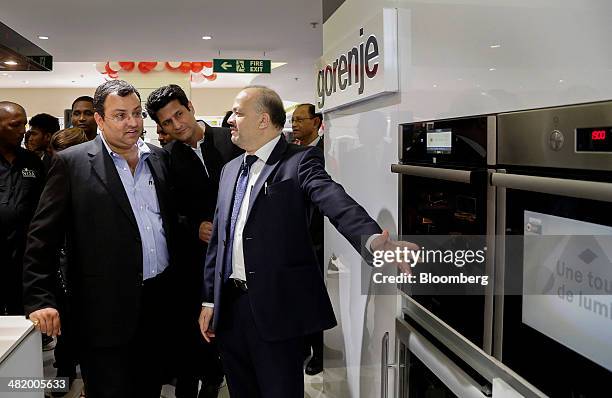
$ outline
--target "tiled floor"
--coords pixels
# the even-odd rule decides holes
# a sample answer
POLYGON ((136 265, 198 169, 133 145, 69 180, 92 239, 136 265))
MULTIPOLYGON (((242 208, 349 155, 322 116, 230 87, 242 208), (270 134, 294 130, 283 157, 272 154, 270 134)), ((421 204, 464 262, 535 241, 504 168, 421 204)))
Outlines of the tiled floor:
MULTIPOLYGON (((323 372, 323 373, 313 376, 304 375, 305 389, 304 398, 335 398, 325 393, 325 389, 324 378, 331 373, 323 372)), ((45 377, 54 377, 56 374, 56 370, 53 366, 54 359, 52 350, 43 352, 44 370, 45 377)), ((77 379, 73 385, 72 389, 63 397, 68 398, 78 398, 83 386, 81 379, 77 379)), ((164 385, 162 391, 161 397, 166 398, 175 398, 174 391, 174 386, 170 385, 164 385)), ((219 398, 230 398, 227 386, 224 385, 220 391, 219 398)), ((80 377, 80 370, 77 376, 80 377)))

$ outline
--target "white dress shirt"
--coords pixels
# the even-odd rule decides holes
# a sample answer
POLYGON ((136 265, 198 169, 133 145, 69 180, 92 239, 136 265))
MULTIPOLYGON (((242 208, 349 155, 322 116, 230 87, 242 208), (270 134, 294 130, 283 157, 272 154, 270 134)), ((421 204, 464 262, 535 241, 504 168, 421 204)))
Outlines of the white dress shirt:
MULTIPOLYGON (((253 154, 259 158, 250 167, 248 183, 247 187, 236 223, 234 232, 232 252, 232 272, 230 278, 246 281, 245 263, 243 249, 243 230, 247 220, 248 205, 250 200, 250 195, 253 187, 257 181, 262 170, 273 150, 281 138, 280 136, 264 145, 253 154)), ((242 156, 246 157, 246 153, 242 156)))

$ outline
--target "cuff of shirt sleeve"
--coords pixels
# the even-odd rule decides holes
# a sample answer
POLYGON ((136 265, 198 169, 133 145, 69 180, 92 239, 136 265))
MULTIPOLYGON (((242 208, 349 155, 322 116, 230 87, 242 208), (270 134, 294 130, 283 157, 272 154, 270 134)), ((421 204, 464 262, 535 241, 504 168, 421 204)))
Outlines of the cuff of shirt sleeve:
POLYGON ((214 303, 203 302, 202 305, 202 307, 214 308, 214 303))
POLYGON ((372 249, 371 246, 373 240, 380 236, 382 236, 382 234, 373 234, 367 239, 366 244, 366 249, 371 253, 369 254, 374 254, 372 249))

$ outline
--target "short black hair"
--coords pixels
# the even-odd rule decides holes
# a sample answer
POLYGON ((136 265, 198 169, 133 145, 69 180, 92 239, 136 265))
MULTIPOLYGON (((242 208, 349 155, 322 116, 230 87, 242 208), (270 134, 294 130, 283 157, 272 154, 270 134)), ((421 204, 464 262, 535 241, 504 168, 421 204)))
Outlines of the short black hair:
POLYGON ((233 111, 229 110, 231 111, 227 111, 226 114, 223 119, 221 125, 221 127, 231 127, 228 122, 229 119, 233 113, 233 111))
POLYGON ((93 106, 94 100, 92 97, 88 96, 80 96, 74 100, 72 104, 71 109, 74 109, 75 104, 78 102, 90 102, 93 106))
POLYGON ((262 113, 264 112, 269 114, 272 124, 276 127, 282 129, 286 121, 286 114, 283 103, 279 95, 273 90, 265 86, 257 85, 251 85, 244 88, 245 89, 256 89, 258 92, 255 102, 256 107, 258 112, 262 113))
POLYGON ((50 135, 60 130, 60 126, 58 118, 46 113, 41 113, 34 116, 30 119, 29 124, 30 128, 35 128, 40 130, 44 134, 48 134, 50 135))
POLYGON ((178 100, 180 104, 189 109, 189 100, 181 87, 175 84, 171 84, 159 88, 153 91, 148 97, 146 105, 147 112, 152 119, 159 124, 160 122, 156 113, 161 109, 174 100, 178 100))
POLYGON ((98 86, 95 92, 93 102, 95 111, 101 116, 104 117, 104 103, 109 94, 116 94, 121 97, 125 97, 133 93, 136 94, 140 101, 140 95, 136 88, 127 82, 122 80, 110 80, 98 86))
POLYGON ((310 103, 300 103, 302 104, 298 104, 294 109, 296 109, 300 107, 307 107, 308 111, 310 117, 316 117, 322 120, 322 115, 321 113, 317 113, 316 110, 315 105, 310 103))

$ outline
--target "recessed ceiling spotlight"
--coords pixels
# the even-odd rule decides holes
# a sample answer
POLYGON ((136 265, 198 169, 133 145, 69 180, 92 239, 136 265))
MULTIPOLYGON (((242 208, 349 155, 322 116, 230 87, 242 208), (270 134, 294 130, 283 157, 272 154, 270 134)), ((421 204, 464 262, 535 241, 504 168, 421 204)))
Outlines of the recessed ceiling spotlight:
POLYGON ((4 64, 14 66, 14 65, 18 65, 18 63, 17 62, 12 60, 7 60, 9 61, 4 61, 4 64))
POLYGON ((437 84, 433 84, 432 88, 433 86, 433 88, 437 88, 437 84))
POLYGON ((212 36, 206 35, 201 37, 203 38, 201 39, 206 40, 211 40, 212 38, 212 36))
POLYGON ((565 80, 561 79, 560 78, 559 83, 564 83, 564 81, 565 80))
POLYGON ((490 70, 488 71, 494 71, 497 69, 493 67, 488 69, 490 70))
POLYGON ((47 40, 50 38, 47 36, 41 35, 37 37, 41 40, 47 40))
POLYGON ((491 47, 489 48, 499 48, 502 46, 499 44, 494 44, 489 46, 491 47))

